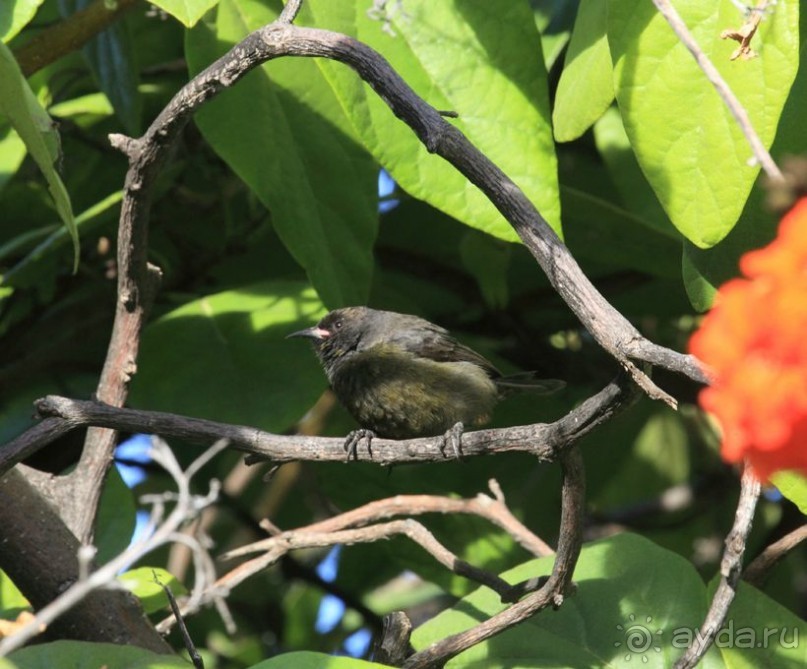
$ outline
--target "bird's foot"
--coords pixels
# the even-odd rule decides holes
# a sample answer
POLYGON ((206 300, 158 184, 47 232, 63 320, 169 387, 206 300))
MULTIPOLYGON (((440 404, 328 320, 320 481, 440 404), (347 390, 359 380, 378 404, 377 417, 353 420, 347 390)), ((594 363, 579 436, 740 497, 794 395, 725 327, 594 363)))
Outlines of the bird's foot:
POLYGON ((458 422, 445 432, 440 449, 441 454, 446 458, 446 451, 449 445, 457 461, 462 459, 461 444, 462 436, 464 432, 464 426, 462 422, 458 422))
POLYGON ((362 439, 366 440, 368 455, 372 460, 372 452, 371 447, 372 441, 376 434, 370 429, 361 428, 353 431, 347 435, 344 445, 344 449, 347 454, 347 463, 352 459, 358 461, 358 455, 357 451, 359 443, 362 439))

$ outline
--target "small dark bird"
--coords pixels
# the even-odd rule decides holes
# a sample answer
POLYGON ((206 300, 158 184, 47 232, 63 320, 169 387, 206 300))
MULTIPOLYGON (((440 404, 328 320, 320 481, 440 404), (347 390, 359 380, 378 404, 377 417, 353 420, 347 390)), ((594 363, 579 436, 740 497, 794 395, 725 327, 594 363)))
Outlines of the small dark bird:
POLYGON ((514 391, 525 390, 549 393, 565 386, 562 381, 539 379, 531 372, 504 377, 486 358, 452 338, 446 330, 419 317, 363 307, 348 307, 330 312, 313 327, 293 333, 287 336, 310 338, 332 388, 337 397, 362 428, 348 435, 346 449, 355 456, 357 444, 362 437, 371 440, 374 435, 397 440, 446 434, 444 446, 449 443, 458 455, 463 426, 479 426, 490 420, 494 406, 502 397, 514 391))

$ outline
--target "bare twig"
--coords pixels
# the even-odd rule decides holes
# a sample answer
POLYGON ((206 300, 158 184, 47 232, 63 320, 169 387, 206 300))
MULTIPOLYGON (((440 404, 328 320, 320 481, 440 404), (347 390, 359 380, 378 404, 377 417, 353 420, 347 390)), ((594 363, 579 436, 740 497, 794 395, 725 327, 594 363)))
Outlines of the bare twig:
POLYGON ((288 0, 286 3, 277 20, 278 23, 292 24, 301 8, 303 0, 288 0))
MULTIPOLYGON (((512 601, 535 588, 529 583, 510 585, 495 575, 476 568, 460 560, 446 549, 420 524, 407 517, 429 513, 467 513, 486 518, 512 535, 520 544, 538 555, 553 554, 552 550, 518 521, 505 505, 503 493, 495 480, 490 480, 489 485, 495 499, 482 494, 471 499, 461 500, 429 495, 400 495, 387 499, 375 501, 325 520, 294 530, 283 532, 269 524, 271 537, 225 553, 221 558, 229 559, 259 552, 264 554, 241 565, 219 578, 210 589, 211 593, 226 593, 247 579, 271 565, 292 550, 341 544, 372 542, 397 534, 403 534, 418 543, 442 564, 456 573, 488 586, 500 595, 504 601, 512 601), (407 516, 406 520, 378 523, 394 516, 407 516)), ((198 602, 187 602, 181 609, 183 615, 197 611, 204 602, 202 597, 198 602)), ((170 617, 159 624, 158 630, 165 631, 173 624, 170 617)))
MULTIPOLYGON (((482 493, 471 499, 459 499, 429 495, 400 495, 390 498, 375 501, 304 528, 308 532, 330 532, 339 531, 349 528, 362 527, 397 516, 415 516, 431 513, 475 515, 486 519, 500 527, 516 540, 524 548, 538 557, 555 554, 552 549, 518 520, 507 507, 501 489, 495 480, 490 480, 489 485, 496 498, 492 498, 482 493)), ((224 554, 222 558, 226 559, 269 550, 275 541, 276 532, 275 536, 243 546, 224 554)))
MULTIPOLYGON (((144 537, 104 565, 71 585, 57 598, 37 612, 34 620, 19 629, 12 635, 0 641, 0 657, 10 653, 38 634, 60 616, 97 589, 115 587, 117 574, 154 549, 179 537, 186 541, 191 539, 184 535, 177 535, 177 529, 194 516, 203 508, 213 502, 216 496, 216 487, 211 485, 211 491, 205 498, 191 495, 187 473, 182 472, 169 447, 162 442, 155 440, 152 452, 153 459, 167 470, 177 483, 176 506, 163 521, 165 500, 163 496, 152 496, 150 500, 154 503, 151 523, 155 528, 153 533, 144 533, 144 537)), ((227 444, 218 443, 200 458, 206 458, 221 451, 227 444)))
POLYGON ((0 476, 19 463, 35 453, 44 446, 52 442, 73 429, 69 422, 59 418, 51 417, 44 420, 32 427, 21 435, 0 447, 0 476))
MULTIPOLYGON (((510 601, 515 588, 494 574, 474 566, 460 559, 439 542, 422 524, 411 519, 405 519, 376 524, 355 529, 324 531, 311 531, 307 528, 284 532, 262 542, 264 554, 241 565, 222 577, 209 589, 209 593, 219 594, 228 592, 250 577, 274 564, 289 552, 296 550, 375 542, 398 535, 406 536, 425 550, 441 564, 453 572, 490 588, 502 597, 503 601, 510 601)), ((203 602, 188 601, 181 608, 181 615, 187 615, 198 610, 203 602)), ((158 631, 165 632, 175 623, 175 617, 168 617, 157 626, 158 631)), ((228 556, 239 555, 239 551, 231 551, 228 556)))
POLYGON ((698 65, 715 88, 719 95, 731 112, 750 145, 755 158, 771 180, 781 181, 784 177, 756 132, 745 109, 708 57, 699 46, 676 10, 668 0, 653 0, 654 4, 669 24, 679 39, 692 54, 698 65))
POLYGON ((196 669, 204 669, 204 662, 196 647, 181 615, 178 604, 169 586, 160 582, 155 575, 155 579, 162 588, 168 600, 171 609, 177 621, 181 636, 185 647, 193 664, 196 669))
POLYGON ((760 483, 746 464, 742 477, 741 490, 733 526, 725 541, 725 548, 721 565, 721 580, 715 592, 708 612, 704 621, 696 635, 697 642, 688 648, 684 654, 674 665, 674 669, 690 669, 698 663, 709 649, 726 620, 729 608, 734 598, 742 569, 742 561, 748 536, 751 530, 754 513, 760 492, 760 483))
POLYGON ((807 539, 807 524, 799 527, 765 548, 763 552, 750 563, 743 573, 743 580, 757 587, 761 587, 772 569, 792 550, 807 539))

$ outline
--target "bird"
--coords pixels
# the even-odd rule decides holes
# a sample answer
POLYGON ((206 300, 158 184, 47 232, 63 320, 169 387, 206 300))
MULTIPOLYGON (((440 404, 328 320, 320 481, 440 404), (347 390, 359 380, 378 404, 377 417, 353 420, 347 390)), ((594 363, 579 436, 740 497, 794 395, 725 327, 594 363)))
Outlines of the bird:
POLYGON ((485 357, 453 338, 447 330, 418 316, 374 309, 363 306, 351 306, 330 311, 314 326, 286 335, 310 339, 330 385, 337 398, 361 427, 350 433, 344 443, 349 457, 357 457, 357 446, 361 439, 366 439, 368 448, 375 436, 397 440, 444 435, 442 451, 450 444, 456 456, 460 458, 461 436, 466 426, 480 427, 491 419, 494 407, 503 397, 520 390, 548 393, 561 389, 566 383, 555 379, 540 379, 533 371, 505 376, 485 357))

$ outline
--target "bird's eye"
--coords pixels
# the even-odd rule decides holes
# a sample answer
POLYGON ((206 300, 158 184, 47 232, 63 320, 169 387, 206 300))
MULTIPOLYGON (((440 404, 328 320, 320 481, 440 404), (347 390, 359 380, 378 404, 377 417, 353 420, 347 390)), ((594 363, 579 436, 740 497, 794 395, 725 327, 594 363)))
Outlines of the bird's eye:
POLYGON ((334 322, 333 327, 336 330, 342 329, 341 328, 343 324, 342 320, 338 320, 334 322))

